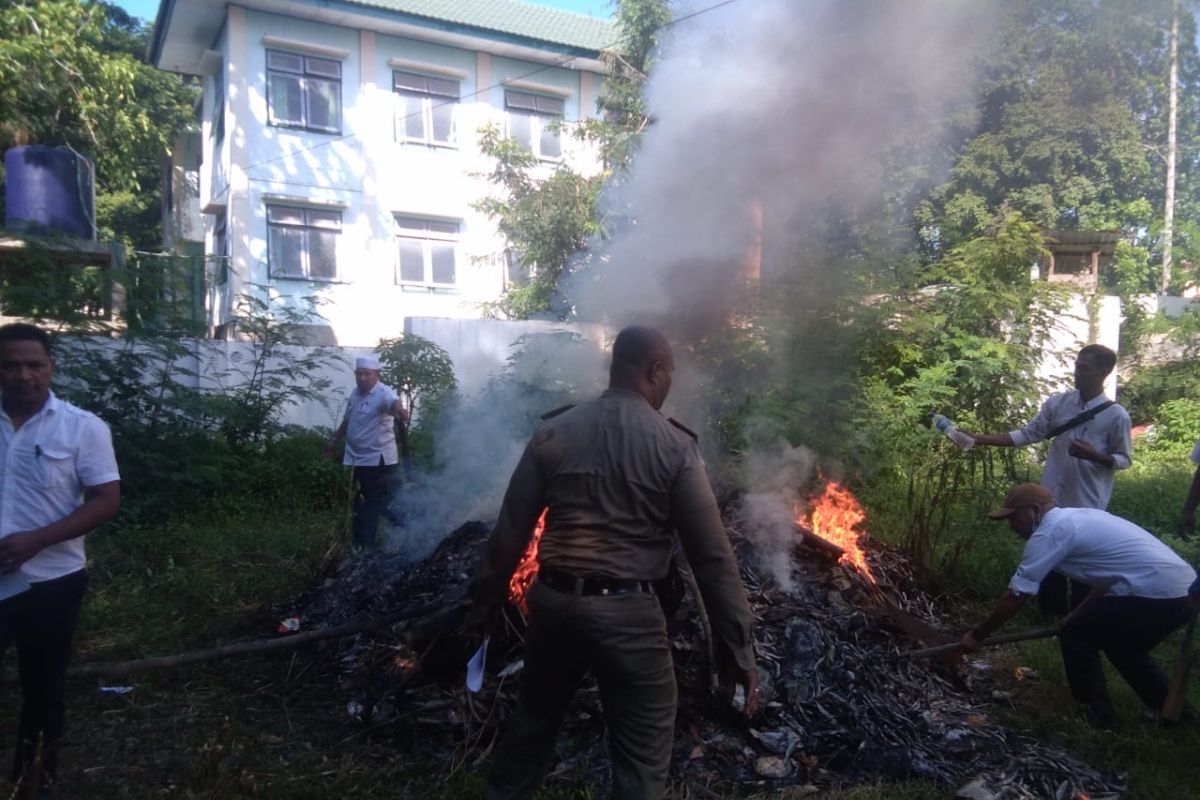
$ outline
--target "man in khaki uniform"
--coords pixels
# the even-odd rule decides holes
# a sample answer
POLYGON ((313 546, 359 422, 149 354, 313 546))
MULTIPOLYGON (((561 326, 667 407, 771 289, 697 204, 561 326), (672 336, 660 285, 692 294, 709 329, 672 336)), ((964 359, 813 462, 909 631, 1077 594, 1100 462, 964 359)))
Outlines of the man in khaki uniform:
POLYGON ((674 364, 670 345, 657 330, 632 326, 621 331, 614 344, 609 388, 597 399, 549 417, 534 434, 512 476, 497 524, 488 542, 471 589, 477 615, 485 617, 503 607, 509 582, 543 509, 549 509, 538 555, 539 574, 528 596, 530 611, 519 703, 487 784, 485 800, 514 800, 532 795, 547 769, 564 712, 586 670, 596 674, 608 729, 613 776, 612 799, 655 800, 663 795, 669 767, 677 694, 665 619, 651 583, 667 576, 674 529, 678 532, 711 619, 714 641, 725 685, 740 684, 745 689, 747 715, 755 713, 756 677, 751 634, 751 614, 735 561, 693 435, 658 413, 669 391, 674 364))

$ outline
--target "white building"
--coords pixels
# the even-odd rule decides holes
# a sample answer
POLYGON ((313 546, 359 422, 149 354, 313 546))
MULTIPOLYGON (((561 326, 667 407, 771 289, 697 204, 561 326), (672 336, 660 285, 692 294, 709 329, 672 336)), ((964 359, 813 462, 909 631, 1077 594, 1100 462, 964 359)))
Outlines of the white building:
POLYGON ((616 41, 609 22, 511 0, 250 0, 232 5, 219 0, 161 0, 149 57, 161 69, 200 77, 204 89, 197 129, 185 135, 176 149, 164 212, 167 246, 176 252, 222 256, 211 276, 206 310, 215 337, 236 336, 235 297, 249 291, 264 291, 289 303, 307 295, 321 298, 324 323, 314 330, 315 342, 372 347, 380 337, 400 334, 411 317, 478 318, 481 303, 501 297, 507 282, 504 244, 493 223, 472 206, 493 190, 484 176, 493 165, 478 150, 478 129, 492 123, 536 153, 546 174, 564 163, 587 174, 599 168, 591 149, 549 123, 573 123, 594 115, 604 67, 600 52, 616 41))

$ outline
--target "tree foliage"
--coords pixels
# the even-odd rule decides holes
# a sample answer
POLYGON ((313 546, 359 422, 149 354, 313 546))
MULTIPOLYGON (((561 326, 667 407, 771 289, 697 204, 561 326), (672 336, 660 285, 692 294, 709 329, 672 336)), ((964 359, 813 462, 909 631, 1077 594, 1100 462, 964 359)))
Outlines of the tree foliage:
POLYGON ((125 239, 140 247, 157 247, 163 161, 177 132, 192 121, 197 88, 177 76, 154 68, 143 61, 151 31, 112 3, 77 0, 0 1, 0 144, 2 149, 25 144, 69 145, 94 161, 96 168, 96 225, 107 235, 125 239))

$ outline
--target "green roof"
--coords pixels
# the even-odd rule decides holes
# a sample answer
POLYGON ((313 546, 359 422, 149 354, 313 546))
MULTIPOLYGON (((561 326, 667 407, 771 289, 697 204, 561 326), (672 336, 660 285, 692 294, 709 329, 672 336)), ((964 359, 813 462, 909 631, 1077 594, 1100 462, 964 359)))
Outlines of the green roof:
POLYGON ((616 27, 611 21, 514 0, 348 0, 353 4, 400 12, 443 22, 447 22, 592 51, 600 51, 615 45, 617 37, 616 27))

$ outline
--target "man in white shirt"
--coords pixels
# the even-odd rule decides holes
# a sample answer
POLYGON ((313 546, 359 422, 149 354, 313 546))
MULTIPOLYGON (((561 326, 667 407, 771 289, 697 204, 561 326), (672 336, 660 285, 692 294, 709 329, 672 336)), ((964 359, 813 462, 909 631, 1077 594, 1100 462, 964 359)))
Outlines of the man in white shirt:
POLYGON ((18 653, 22 700, 13 780, 19 780, 33 761, 39 735, 44 743, 38 797, 50 797, 56 776, 59 744, 64 728, 64 689, 73 636, 87 584, 84 536, 117 514, 120 499, 119 478, 109 430, 99 418, 57 398, 49 389, 54 367, 49 336, 36 326, 19 323, 0 326, 0 599, 0 658, 14 642, 18 653))
MULTIPOLYGON (((1082 348, 1077 357, 1074 370, 1074 390, 1053 395, 1044 402, 1035 418, 1023 428, 1002 434, 970 434, 978 444, 1007 447, 1022 447, 1048 439, 1052 440, 1040 482, 1063 507, 1105 509, 1111 496, 1115 473, 1131 465, 1131 420, 1125 409, 1104 395, 1102 385, 1116 363, 1116 353, 1103 345, 1093 344, 1082 348)), ((1044 584, 1039 598, 1043 612, 1066 612, 1066 581, 1053 575, 1044 584)), ((1072 593, 1072 605, 1081 600, 1088 587, 1080 586, 1072 593)))
POLYGON ((353 519, 354 543, 362 548, 375 545, 380 515, 386 513, 391 500, 396 478, 398 453, 393 420, 398 418, 405 425, 410 417, 395 390, 380 382, 380 361, 374 357, 358 357, 354 371, 356 387, 350 394, 342 423, 326 444, 326 452, 331 454, 338 441, 346 440, 343 464, 352 468, 360 499, 355 505, 353 519))
POLYGON ((1027 541, 1020 562, 1006 590, 988 617, 962 638, 963 649, 976 650, 987 636, 1017 613, 1053 569, 1094 588, 1093 595, 1065 620, 1059 637, 1066 676, 1075 699, 1086 706, 1089 722, 1099 728, 1112 728, 1116 721, 1100 661, 1101 650, 1149 708, 1160 711, 1168 691, 1168 679, 1150 656, 1151 649, 1195 615, 1187 592, 1197 578, 1195 571, 1168 546, 1137 525, 1102 510, 1059 508, 1045 487, 1026 482, 1013 488, 991 518, 1006 520, 1013 531, 1027 541))

